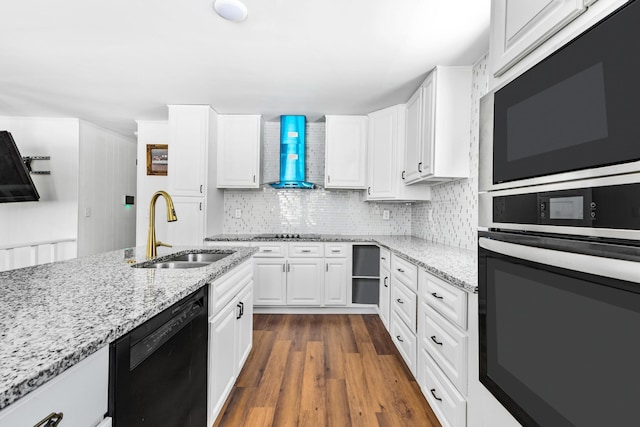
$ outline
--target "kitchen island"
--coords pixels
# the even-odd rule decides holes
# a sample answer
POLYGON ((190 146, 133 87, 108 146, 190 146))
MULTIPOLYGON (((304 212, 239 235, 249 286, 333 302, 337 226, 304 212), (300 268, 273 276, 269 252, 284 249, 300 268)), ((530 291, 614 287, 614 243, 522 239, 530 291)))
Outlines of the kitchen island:
MULTIPOLYGON (((130 252, 119 250, 65 261, 8 271, 0 272, 0 410, 4 408, 109 344, 162 311, 251 258, 256 249, 247 247, 229 248, 209 247, 198 252, 232 253, 223 259, 201 268, 185 269, 161 269, 133 268, 132 264, 144 262, 144 247, 130 252)), ((162 248, 159 259, 171 253, 188 252, 190 248, 162 248)))

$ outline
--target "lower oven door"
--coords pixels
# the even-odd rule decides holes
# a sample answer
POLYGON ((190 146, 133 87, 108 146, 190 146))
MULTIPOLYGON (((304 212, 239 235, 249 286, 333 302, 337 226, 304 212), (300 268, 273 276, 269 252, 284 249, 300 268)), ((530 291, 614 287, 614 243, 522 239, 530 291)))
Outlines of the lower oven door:
POLYGON ((479 290, 480 380, 523 426, 624 426, 639 425, 637 400, 640 395, 640 341, 637 334, 640 329, 640 248, 634 245, 585 242, 557 238, 522 236, 508 233, 484 232, 479 236, 479 290))

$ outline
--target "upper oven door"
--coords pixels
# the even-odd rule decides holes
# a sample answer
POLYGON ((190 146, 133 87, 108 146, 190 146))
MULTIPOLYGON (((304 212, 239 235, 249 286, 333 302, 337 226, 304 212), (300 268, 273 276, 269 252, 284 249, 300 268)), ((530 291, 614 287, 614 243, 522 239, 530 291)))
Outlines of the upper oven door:
POLYGON ((480 381, 523 426, 588 427, 637 425, 637 397, 640 392, 640 343, 636 337, 640 320, 640 248, 636 247, 502 233, 481 233, 479 240, 479 303, 480 381))
MULTIPOLYGON (((637 77, 637 71, 640 67, 640 56, 630 54, 624 47, 626 41, 640 39, 640 1, 635 1, 622 8, 493 94, 484 102, 481 122, 494 125, 491 140, 492 165, 491 188, 480 188, 486 190, 623 173, 640 169, 640 122, 637 111, 637 101, 640 97, 640 81, 637 77), (624 164, 631 162, 636 164, 599 170, 592 169, 624 164), (559 174, 565 175, 539 180, 535 179, 559 174), (570 174, 571 171, 586 171, 586 173, 570 174), (488 117, 493 113, 493 121, 488 117)), ((487 138, 481 137, 481 144, 487 142, 487 138)))

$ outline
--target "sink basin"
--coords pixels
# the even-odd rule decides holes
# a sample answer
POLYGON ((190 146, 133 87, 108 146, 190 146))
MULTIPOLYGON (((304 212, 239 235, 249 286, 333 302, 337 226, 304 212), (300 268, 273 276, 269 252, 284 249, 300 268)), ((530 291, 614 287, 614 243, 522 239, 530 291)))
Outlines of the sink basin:
POLYGON ((183 261, 167 261, 161 262, 151 264, 144 267, 145 268, 168 269, 179 269, 194 268, 198 268, 206 266, 210 264, 210 262, 205 262, 183 261))
POLYGON ((229 253, 190 253, 188 254, 179 255, 172 257, 168 258, 167 261, 181 261, 194 262, 201 263, 199 262, 211 263, 222 259, 232 254, 229 253))
POLYGON ((137 264, 132 267, 144 268, 165 269, 183 269, 204 267, 212 263, 220 260, 232 254, 233 253, 221 253, 195 252, 194 253, 178 254, 172 256, 164 257, 160 260, 153 262, 137 264))

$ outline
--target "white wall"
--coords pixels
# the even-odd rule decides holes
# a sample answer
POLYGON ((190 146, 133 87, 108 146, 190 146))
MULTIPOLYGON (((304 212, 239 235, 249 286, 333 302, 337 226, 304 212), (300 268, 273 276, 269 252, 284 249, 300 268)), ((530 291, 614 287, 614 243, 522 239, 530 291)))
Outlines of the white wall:
MULTIPOLYGON (((0 117, 0 130, 7 130, 11 133, 22 156, 51 156, 51 161, 35 161, 31 164, 34 170, 51 170, 51 175, 31 175, 40 197, 40 201, 36 202, 4 203, 0 205, 0 246, 14 245, 62 239, 76 239, 78 234, 77 208, 78 204, 79 144, 79 120, 63 118, 42 118, 0 117)), ((75 248, 69 256, 75 256, 75 248)))
POLYGON ((102 128, 81 120, 80 125, 79 167, 80 171, 78 209, 78 255, 81 256, 134 246, 136 233, 136 146, 135 140, 102 128), (135 204, 127 207, 124 202, 125 195, 135 196, 135 204))
MULTIPOLYGON (((168 190, 168 177, 164 176, 146 175, 146 148, 147 144, 168 144, 169 132, 168 121, 147 121, 137 120, 138 129, 137 132, 138 137, 137 152, 138 163, 137 174, 137 198, 136 203, 137 207, 136 220, 136 246, 146 246, 149 215, 149 204, 151 197, 157 190, 168 190)), ((161 241, 162 238, 167 239, 168 233, 168 222, 161 220, 156 220, 156 234, 161 241)), ((164 202, 164 198, 160 198, 157 203, 157 209, 161 212, 165 212, 164 202)))

